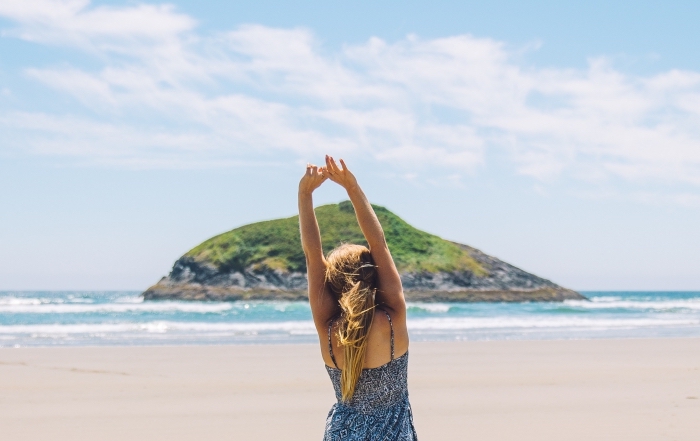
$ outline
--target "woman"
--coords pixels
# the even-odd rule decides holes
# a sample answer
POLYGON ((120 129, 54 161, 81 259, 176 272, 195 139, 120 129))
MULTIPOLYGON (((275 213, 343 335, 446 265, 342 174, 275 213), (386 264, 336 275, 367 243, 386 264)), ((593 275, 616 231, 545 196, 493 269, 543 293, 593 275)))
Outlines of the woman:
POLYGON ((327 418, 324 441, 349 440, 416 440, 407 390, 408 334, 406 324, 406 307, 400 278, 386 243, 382 228, 372 208, 353 175, 341 159, 341 169, 332 158, 326 155, 326 167, 308 166, 299 186, 299 213, 302 243, 307 263, 310 307, 321 344, 321 352, 338 401, 331 409, 327 418), (312 194, 328 178, 345 189, 354 207, 359 225, 369 246, 345 244, 333 250, 324 258, 319 228, 313 208, 312 194))

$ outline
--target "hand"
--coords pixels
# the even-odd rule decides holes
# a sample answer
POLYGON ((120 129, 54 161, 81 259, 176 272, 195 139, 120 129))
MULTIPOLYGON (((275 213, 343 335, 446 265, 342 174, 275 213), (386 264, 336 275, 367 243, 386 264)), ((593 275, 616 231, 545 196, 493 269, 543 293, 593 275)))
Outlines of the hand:
POLYGON ((321 168, 311 164, 307 164, 306 172, 300 181, 299 186, 299 193, 306 193, 310 194, 324 182, 328 177, 328 176, 323 173, 321 168))
POLYGON ((343 169, 339 168, 334 159, 330 156, 326 155, 325 160, 327 165, 321 169, 323 174, 336 183, 348 190, 356 186, 357 186, 357 181, 354 175, 351 173, 342 159, 339 159, 343 169))

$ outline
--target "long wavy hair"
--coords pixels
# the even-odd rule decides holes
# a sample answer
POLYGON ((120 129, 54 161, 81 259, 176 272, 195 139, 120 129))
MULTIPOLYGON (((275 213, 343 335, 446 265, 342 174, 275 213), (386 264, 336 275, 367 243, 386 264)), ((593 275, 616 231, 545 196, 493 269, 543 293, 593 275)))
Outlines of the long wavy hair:
POLYGON ((377 270, 368 248, 364 246, 351 244, 343 244, 330 252, 327 258, 327 267, 325 281, 330 291, 338 301, 341 311, 337 333, 339 344, 343 347, 344 363, 341 376, 342 401, 348 401, 352 398, 358 380, 363 368, 367 345, 367 338, 373 321, 375 305, 375 297, 377 289, 377 270))

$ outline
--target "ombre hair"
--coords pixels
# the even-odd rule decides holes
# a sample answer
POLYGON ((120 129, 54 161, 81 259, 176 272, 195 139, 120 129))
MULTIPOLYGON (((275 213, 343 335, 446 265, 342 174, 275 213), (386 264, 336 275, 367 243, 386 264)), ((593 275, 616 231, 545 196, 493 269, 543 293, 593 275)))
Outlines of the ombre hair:
POLYGON ((331 251, 328 256, 325 282, 331 293, 338 301, 341 311, 337 334, 339 343, 343 347, 344 355, 344 363, 341 376, 342 400, 347 402, 351 399, 363 368, 367 345, 367 338, 373 321, 375 305, 375 297, 377 289, 377 271, 369 249, 365 246, 349 244, 344 244, 331 251))

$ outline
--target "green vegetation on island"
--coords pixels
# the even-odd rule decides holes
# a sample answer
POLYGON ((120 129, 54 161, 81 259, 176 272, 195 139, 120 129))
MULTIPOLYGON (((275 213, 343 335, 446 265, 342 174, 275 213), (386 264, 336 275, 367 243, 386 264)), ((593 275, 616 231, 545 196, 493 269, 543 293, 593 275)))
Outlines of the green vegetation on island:
MULTIPOLYGON (((207 240, 184 255, 200 263, 214 264, 220 271, 243 271, 247 268, 305 272, 305 259, 300 243, 298 216, 288 218, 259 222, 240 227, 207 240)), ((388 245, 400 272, 443 272, 468 271, 477 276, 487 275, 487 270, 459 245, 415 228, 384 207, 372 205, 383 227, 388 245)), ((352 204, 348 200, 340 203, 321 206, 315 209, 326 254, 341 243, 367 244, 357 222, 352 204)))

